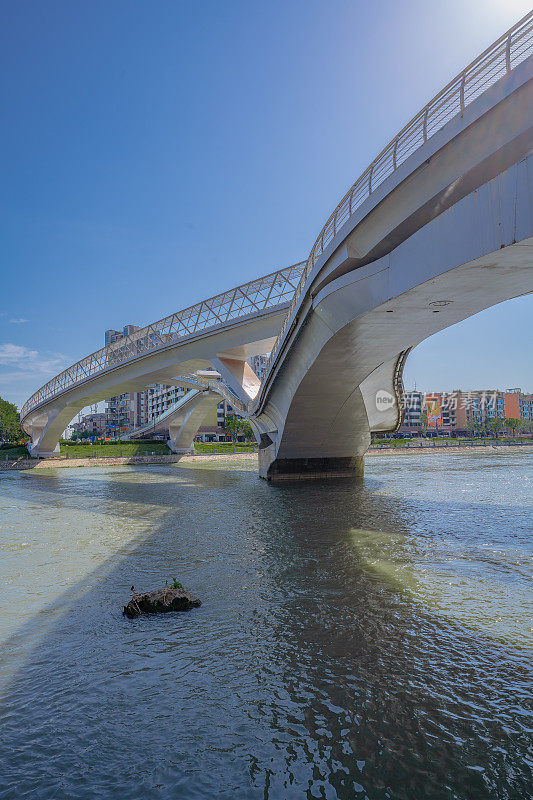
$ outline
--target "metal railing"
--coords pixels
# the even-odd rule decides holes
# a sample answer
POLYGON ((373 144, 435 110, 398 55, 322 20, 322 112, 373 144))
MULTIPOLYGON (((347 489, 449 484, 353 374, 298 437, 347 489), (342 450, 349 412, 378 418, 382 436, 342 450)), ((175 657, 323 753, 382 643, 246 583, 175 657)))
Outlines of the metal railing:
POLYGON ((291 300, 304 266, 303 262, 279 270, 189 307, 142 328, 80 360, 49 381, 30 397, 21 409, 22 421, 35 407, 98 373, 167 346, 177 343, 180 339, 253 313, 285 304, 291 300))
POLYGON ((317 237, 306 262, 297 288, 267 364, 267 372, 275 361, 292 314, 301 297, 305 284, 318 259, 341 227, 384 180, 396 171, 406 159, 449 121, 459 115, 463 115, 465 109, 471 102, 533 53, 533 12, 532 10, 479 56, 431 100, 395 137, 380 153, 346 193, 332 213, 317 237))

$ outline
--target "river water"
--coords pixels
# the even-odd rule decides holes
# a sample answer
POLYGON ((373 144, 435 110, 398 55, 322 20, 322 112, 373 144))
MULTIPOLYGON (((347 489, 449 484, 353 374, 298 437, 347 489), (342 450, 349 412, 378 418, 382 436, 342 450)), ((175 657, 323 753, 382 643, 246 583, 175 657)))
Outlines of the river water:
POLYGON ((0 689, 0 799, 17 800, 255 798, 478 799, 531 798, 531 690, 532 598, 531 587, 533 454, 478 453, 368 456, 365 481, 272 486, 256 477, 254 464, 195 463, 184 465, 0 472, 0 689), (160 587, 175 576, 204 601, 192 612, 127 620, 120 614, 133 583, 137 590, 160 587))

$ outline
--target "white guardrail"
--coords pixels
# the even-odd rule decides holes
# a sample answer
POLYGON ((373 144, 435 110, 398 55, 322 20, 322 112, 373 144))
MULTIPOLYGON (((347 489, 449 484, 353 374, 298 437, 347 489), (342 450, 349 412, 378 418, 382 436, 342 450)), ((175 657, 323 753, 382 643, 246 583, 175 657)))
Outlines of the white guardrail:
POLYGON ((273 347, 267 367, 267 372, 276 359, 291 316, 302 294, 306 282, 316 262, 340 228, 383 181, 389 176, 418 148, 455 116, 463 114, 466 106, 533 53, 533 11, 531 11, 479 56, 431 100, 395 137, 372 162, 341 200, 325 224, 315 242, 306 263, 283 325, 273 347))
POLYGON ((36 407, 66 390, 105 370, 172 344, 183 338, 215 326, 228 323, 241 317, 288 303, 293 295, 304 266, 303 262, 281 269, 182 310, 140 329, 116 342, 93 353, 77 362, 49 381, 30 397, 21 409, 21 421, 36 407))

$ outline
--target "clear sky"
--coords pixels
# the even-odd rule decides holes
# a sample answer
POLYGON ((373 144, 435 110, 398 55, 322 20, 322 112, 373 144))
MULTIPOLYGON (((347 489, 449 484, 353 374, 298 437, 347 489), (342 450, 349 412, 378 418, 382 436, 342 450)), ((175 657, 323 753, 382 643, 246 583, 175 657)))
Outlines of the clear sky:
MULTIPOLYGON (((28 395, 59 370, 103 345, 103 331, 130 323, 145 324, 220 291, 306 257, 323 223, 349 186, 404 123, 472 59, 530 9, 521 0, 451 0, 447 2, 368 0, 273 0, 263 3, 239 2, 58 1, 9 3, 4 0, 0 35, 2 140, 0 339, 0 395, 21 405, 28 395)), ((406 386, 433 389, 519 386, 533 391, 532 360, 529 348, 533 302, 531 296, 501 305, 432 338, 415 350, 406 367, 406 386)))

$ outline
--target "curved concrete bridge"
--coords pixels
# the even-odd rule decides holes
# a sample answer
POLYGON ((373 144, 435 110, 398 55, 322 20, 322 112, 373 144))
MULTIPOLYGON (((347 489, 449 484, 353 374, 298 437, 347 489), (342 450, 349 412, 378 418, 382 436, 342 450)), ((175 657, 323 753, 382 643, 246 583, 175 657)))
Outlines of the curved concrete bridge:
POLYGON ((154 382, 177 383, 183 373, 214 366, 241 404, 242 414, 249 418, 260 443, 260 474, 272 480, 305 476, 360 474, 372 430, 393 430, 401 420, 402 369, 408 351, 428 336, 492 305, 533 290, 533 22, 533 11, 503 36, 444 88, 383 150, 343 198, 319 234, 306 263, 293 268, 291 284, 301 275, 288 306, 271 306, 232 323, 230 332, 223 321, 204 329, 190 341, 156 342, 150 351, 130 353, 136 336, 141 348, 154 343, 148 328, 117 344, 117 350, 102 355, 93 372, 90 364, 83 375, 72 366, 62 386, 51 382, 28 401, 21 414, 23 426, 32 437, 30 449, 35 455, 51 453, 63 429, 80 407, 120 391, 135 390, 154 382), (261 385, 245 362, 252 354, 272 351, 266 378, 261 385))
POLYGON ((153 383, 177 384, 179 376, 199 370, 210 369, 213 365, 238 364, 240 379, 252 372, 244 360, 269 351, 274 343, 303 270, 303 263, 280 270, 204 301, 136 331, 131 335, 86 357, 55 377, 30 397, 21 410, 22 427, 32 437, 28 447, 32 456, 45 457, 59 453, 58 441, 66 427, 79 411, 88 405, 124 392, 139 391, 153 383))

